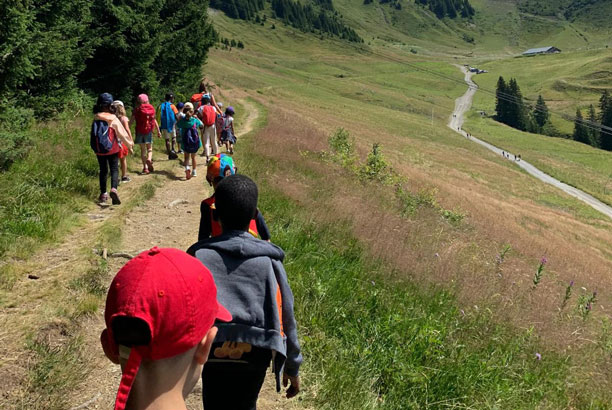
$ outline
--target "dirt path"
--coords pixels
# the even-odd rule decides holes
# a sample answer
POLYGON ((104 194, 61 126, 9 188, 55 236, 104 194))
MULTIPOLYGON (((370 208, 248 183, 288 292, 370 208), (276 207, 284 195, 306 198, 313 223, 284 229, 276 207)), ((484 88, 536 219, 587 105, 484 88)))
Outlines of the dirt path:
MULTIPOLYGON (((588 194, 576 188, 566 184, 541 171, 525 160, 513 161, 518 166, 523 169, 531 175, 543 182, 549 184, 582 201, 596 210, 612 219, 612 208, 588 194)), ((471 107, 473 99, 478 87, 472 80, 473 73, 469 72, 464 66, 458 66, 465 75, 465 81, 468 85, 468 89, 465 94, 457 99, 455 105, 455 109, 449 120, 448 127, 467 138, 467 132, 461 129, 464 122, 464 115, 471 107)), ((510 158, 514 158, 514 154, 499 148, 475 137, 470 134, 469 138, 470 140, 483 146, 499 155, 508 154, 510 158)))
MULTIPOLYGON (((199 207, 201 201, 212 193, 212 188, 206 183, 204 160, 198 156, 198 176, 188 181, 184 179, 184 168, 177 162, 164 165, 167 180, 156 192, 154 197, 128 214, 123 229, 122 250, 132 254, 152 246, 171 247, 186 249, 197 240, 197 236, 200 216, 199 207)), ((100 331, 104 326, 102 311, 84 323, 86 348, 90 353, 92 370, 80 391, 75 391, 70 401, 72 406, 76 407, 87 404, 79 409, 107 408, 113 403, 120 376, 120 369, 104 358, 98 340, 100 331)), ((266 409, 286 409, 291 407, 295 401, 288 402, 274 391, 274 382, 272 377, 268 377, 257 408, 266 409)), ((241 99, 240 103, 247 116, 237 129, 239 135, 241 136, 253 131, 258 115, 256 107, 245 99, 241 99)), ((201 386, 199 382, 188 399, 188 409, 202 409, 201 396, 201 386)), ((112 275, 125 263, 125 259, 113 259, 111 263, 108 281, 112 280, 112 275)))

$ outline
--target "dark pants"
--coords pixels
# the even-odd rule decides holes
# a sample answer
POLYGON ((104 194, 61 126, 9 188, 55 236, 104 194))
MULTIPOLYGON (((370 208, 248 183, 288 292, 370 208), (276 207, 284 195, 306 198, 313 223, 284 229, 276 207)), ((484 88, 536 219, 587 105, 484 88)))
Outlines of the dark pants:
POLYGON ((251 352, 245 353, 239 361, 214 359, 213 350, 221 345, 214 344, 208 361, 205 365, 202 374, 203 396, 204 410, 256 410, 257 399, 265 378, 266 370, 270 367, 271 357, 271 350, 258 348, 253 346, 251 352))
POLYGON ((99 179, 100 185, 100 190, 101 194, 106 193, 107 191, 107 181, 109 168, 110 168, 111 178, 111 188, 118 188, 119 170, 119 161, 118 154, 114 154, 110 155, 97 155, 100 171, 99 179))

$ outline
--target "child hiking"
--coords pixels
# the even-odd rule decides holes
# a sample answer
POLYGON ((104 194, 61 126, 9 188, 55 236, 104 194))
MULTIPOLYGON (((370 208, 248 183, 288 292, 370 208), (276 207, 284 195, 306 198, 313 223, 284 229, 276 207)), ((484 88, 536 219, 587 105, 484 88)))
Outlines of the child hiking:
POLYGON ((174 96, 171 92, 165 95, 165 101, 159 107, 160 119, 162 134, 165 140, 166 151, 170 160, 178 158, 175 148, 176 140, 176 126, 178 111, 174 104, 174 96))
POLYGON ((300 390, 299 368, 302 361, 293 306, 294 300, 283 265, 284 253, 278 246, 255 238, 247 232, 250 221, 255 217, 258 193, 256 184, 244 175, 232 175, 222 179, 215 190, 217 211, 224 233, 219 237, 197 243, 188 250, 189 254, 194 255, 210 270, 217 286, 219 301, 227 306, 233 318, 230 323, 218 323, 218 332, 202 374, 204 409, 209 410, 254 410, 267 371, 271 363, 276 380, 277 392, 281 390, 281 372, 284 386, 290 385, 286 392, 287 399, 295 396, 300 390))
POLYGON ((184 160, 186 179, 187 180, 197 176, 196 166, 197 168, 196 157, 200 144, 199 129, 203 127, 203 123, 196 117, 194 115, 193 105, 190 103, 186 103, 183 110, 185 116, 178 121, 177 126, 180 130, 181 136, 181 145, 184 151, 184 160), (189 162, 190 158, 192 168, 190 167, 189 162))
POLYGON ((97 157, 100 172, 99 176, 100 192, 99 201, 100 205, 105 205, 108 200, 109 195, 107 191, 107 181, 109 170, 111 175, 111 188, 110 195, 113 205, 117 205, 121 204, 117 191, 118 183, 118 173, 119 153, 121 149, 119 142, 121 140, 127 140, 127 133, 119 120, 115 115, 111 113, 111 105, 113 101, 112 95, 108 93, 102 93, 98 98, 93 110, 94 115, 90 135, 90 145, 97 157))
MULTIPOLYGON (((198 241, 221 235, 222 231, 220 223, 216 212, 215 199, 215 195, 213 191, 213 195, 202 201, 200 208, 201 216, 198 235, 198 241)), ((208 164, 206 178, 209 184, 215 189, 224 177, 236 174, 236 168, 232 157, 225 154, 219 154, 212 157, 208 164)), ((270 241, 270 232, 263 216, 258 208, 256 215, 250 222, 248 232, 254 236, 266 241, 270 241)))
POLYGON ((155 247, 141 253, 122 267, 113 280, 107 294, 104 316, 106 328, 101 333, 100 340, 104 353, 110 361, 121 366, 122 375, 115 401, 115 410, 134 409, 176 410, 186 408, 185 399, 197 382, 203 365, 206 361, 217 332, 215 321, 231 321, 231 315, 217 300, 217 289, 209 270, 196 259, 177 249, 155 247))
POLYGON ((217 104, 214 96, 211 92, 207 92, 206 80, 202 79, 199 85, 199 92, 191 96, 190 101, 194 106, 194 110, 197 111, 201 105, 201 101, 203 96, 209 96, 211 101, 211 105, 215 108, 218 113, 222 112, 217 104))
POLYGON ((233 154, 233 149, 236 142, 236 138, 233 125, 234 121, 233 115, 235 114, 233 107, 231 105, 226 109, 222 127, 220 140, 224 144, 226 148, 226 152, 233 154))
POLYGON ((215 155, 218 154, 217 138, 216 133, 216 127, 217 113, 215 109, 211 104, 210 98, 207 94, 202 97, 202 105, 197 111, 199 119, 203 122, 204 126, 202 140, 203 138, 204 151, 203 153, 206 157, 206 162, 210 160, 211 153, 215 155))
POLYGON ((158 137, 161 138, 161 133, 156 119, 155 118, 155 109, 149 102, 149 97, 145 94, 140 94, 138 97, 138 104, 132 114, 132 119, 136 121, 136 134, 135 143, 140 146, 143 169, 142 173, 146 175, 154 171, 152 160, 152 134, 155 129, 158 137))
POLYGON ((127 157, 131 152, 133 155, 133 146, 134 144, 130 129, 129 120, 127 116, 123 102, 119 100, 115 100, 112 104, 112 111, 117 117, 123 126, 127 134, 127 140, 121 142, 121 152, 120 150, 119 155, 121 174, 121 182, 125 183, 132 181, 127 175, 127 157))

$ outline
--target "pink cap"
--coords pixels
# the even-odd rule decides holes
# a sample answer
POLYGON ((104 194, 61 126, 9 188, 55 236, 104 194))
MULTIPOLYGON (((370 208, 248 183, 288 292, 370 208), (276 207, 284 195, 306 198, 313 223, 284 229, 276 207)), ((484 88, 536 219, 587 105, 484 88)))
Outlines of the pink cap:
POLYGON ((143 93, 143 94, 138 95, 138 100, 139 102, 144 104, 145 103, 149 103, 149 100, 148 95, 143 93))
POLYGON ((197 259, 178 249, 155 247, 142 253, 127 263, 117 274, 113 280, 107 296, 105 315, 106 328, 102 334, 102 344, 106 343, 112 354, 118 357, 119 349, 113 336, 112 323, 115 318, 120 316, 137 318, 147 323, 150 331, 151 339, 149 345, 132 347, 124 369, 115 404, 115 410, 124 410, 134 380, 138 371, 142 359, 158 360, 174 356, 186 352, 198 344, 204 337, 217 319, 223 321, 232 321, 232 316, 217 300, 217 289, 210 271, 197 259))

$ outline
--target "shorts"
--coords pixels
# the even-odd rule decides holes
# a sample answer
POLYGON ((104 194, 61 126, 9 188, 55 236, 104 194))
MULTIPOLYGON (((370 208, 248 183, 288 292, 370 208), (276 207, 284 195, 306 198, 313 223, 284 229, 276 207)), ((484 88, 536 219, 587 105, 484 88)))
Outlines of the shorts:
POLYGON ((119 152, 119 158, 121 159, 127 157, 129 154, 129 149, 126 144, 122 144, 121 146, 121 150, 119 152))
POLYGON ((162 135, 165 140, 175 140, 176 138, 176 129, 174 128, 170 131, 169 131, 166 129, 162 129, 162 135))
POLYGON ((151 144, 152 142, 152 132, 151 132, 147 134, 142 134, 136 133, 135 144, 151 144))

